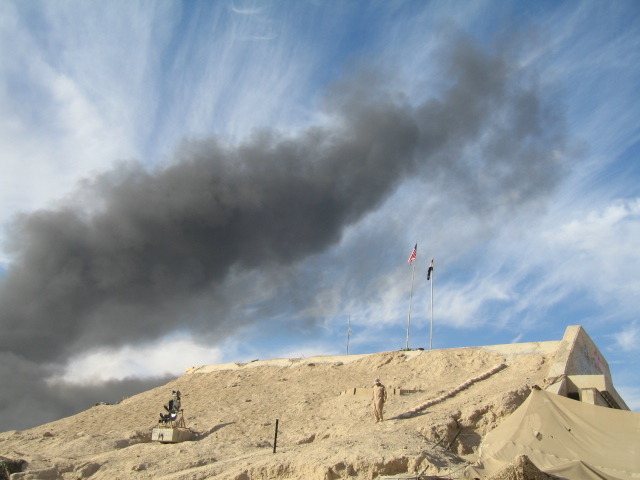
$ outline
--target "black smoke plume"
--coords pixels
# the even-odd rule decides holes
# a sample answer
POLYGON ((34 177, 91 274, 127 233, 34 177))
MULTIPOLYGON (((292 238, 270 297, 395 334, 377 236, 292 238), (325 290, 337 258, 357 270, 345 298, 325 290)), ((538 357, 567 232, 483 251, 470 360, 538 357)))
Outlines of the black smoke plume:
MULTIPOLYGON (((417 105, 393 87, 393 78, 366 68, 333 86, 326 98, 327 122, 291 135, 266 128, 233 145, 217 137, 183 142, 171 163, 151 171, 137 162, 126 162, 86 182, 67 206, 24 214, 11 226, 9 250, 12 262, 0 286, 0 351, 9 362, 25 362, 30 365, 63 364, 70 356, 97 346, 117 346, 156 339, 179 328, 218 334, 220 340, 245 323, 263 319, 227 314, 231 306, 221 293, 229 276, 281 266, 289 266, 338 242, 344 229, 378 208, 407 178, 420 176, 447 189, 453 201, 463 202, 481 214, 497 208, 513 208, 546 196, 563 174, 557 151, 562 151, 564 138, 562 118, 557 109, 543 100, 538 80, 510 63, 504 55, 483 53, 468 39, 457 39, 442 56, 440 88, 427 100, 417 105), (205 298, 215 299, 212 310, 199 312, 197 305, 205 298)), ((13 380, 10 368, 3 369, 2 385, 13 380)), ((0 396, 6 403, 7 389, 0 396)))

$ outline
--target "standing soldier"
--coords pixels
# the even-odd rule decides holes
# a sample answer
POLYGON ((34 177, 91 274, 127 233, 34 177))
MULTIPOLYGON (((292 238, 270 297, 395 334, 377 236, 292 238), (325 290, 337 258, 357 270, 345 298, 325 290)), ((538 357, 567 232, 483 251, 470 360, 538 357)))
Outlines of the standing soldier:
POLYGON ((385 386, 381 384, 379 379, 375 379, 375 384, 373 388, 373 393, 372 398, 374 414, 377 423, 383 421, 383 410, 384 404, 387 399, 387 395, 385 386))

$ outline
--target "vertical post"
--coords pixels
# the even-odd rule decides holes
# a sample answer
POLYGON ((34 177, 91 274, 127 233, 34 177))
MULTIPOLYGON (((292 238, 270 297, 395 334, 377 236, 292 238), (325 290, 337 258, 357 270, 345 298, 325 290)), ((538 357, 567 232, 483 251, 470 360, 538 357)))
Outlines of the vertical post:
POLYGON ((410 300, 408 316, 407 334, 406 339, 406 347, 404 348, 408 349, 409 348, 410 326, 411 312, 412 298, 414 285, 414 281, 415 265, 416 261, 415 260, 413 261, 412 276, 411 287, 410 300))
POLYGON ((276 453, 277 443, 278 429, 279 419, 276 419, 275 428, 275 432, 273 448, 273 452, 274 454, 276 453))
POLYGON ((346 353, 348 356, 349 352, 349 343, 350 335, 352 332, 351 328, 350 327, 350 316, 349 314, 348 320, 348 324, 347 341, 346 353))
POLYGON ((431 279, 431 313, 430 318, 431 316, 430 327, 430 351, 432 348, 433 326, 433 294, 434 272, 434 260, 432 259, 429 271, 431 279))

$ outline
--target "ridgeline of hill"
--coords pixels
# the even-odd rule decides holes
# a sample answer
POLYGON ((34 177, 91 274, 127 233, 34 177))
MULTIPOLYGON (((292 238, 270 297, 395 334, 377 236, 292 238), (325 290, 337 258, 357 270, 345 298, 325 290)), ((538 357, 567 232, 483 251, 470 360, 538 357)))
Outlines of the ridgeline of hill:
POLYGON ((130 397, 115 405, 97 405, 79 414, 24 431, 11 431, 0 434, 0 456, 27 461, 23 473, 14 473, 11 479, 155 479, 188 480, 219 479, 231 480, 280 479, 370 479, 399 473, 452 474, 472 457, 483 436, 524 401, 534 385, 543 386, 554 353, 543 352, 504 356, 478 347, 432 351, 390 352, 362 355, 267 361, 195 368, 164 386, 130 397), (151 433, 173 390, 181 390, 185 423, 194 433, 194 440, 173 444, 151 442, 151 433), (389 391, 384 422, 376 424, 372 413, 370 388, 378 377, 389 391), (277 450, 273 453, 276 418, 278 423, 277 450))

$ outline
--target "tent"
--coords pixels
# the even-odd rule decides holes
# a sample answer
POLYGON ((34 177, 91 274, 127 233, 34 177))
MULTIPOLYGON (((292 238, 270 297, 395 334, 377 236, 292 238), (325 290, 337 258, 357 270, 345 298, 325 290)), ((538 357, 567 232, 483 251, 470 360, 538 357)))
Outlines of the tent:
POLYGON ((640 479, 640 413, 592 405, 540 390, 533 390, 526 401, 511 415, 485 437, 480 447, 478 461, 466 470, 464 475, 466 479, 482 478, 497 473, 510 463, 516 456, 524 454, 543 472, 569 480, 625 480, 640 479))

